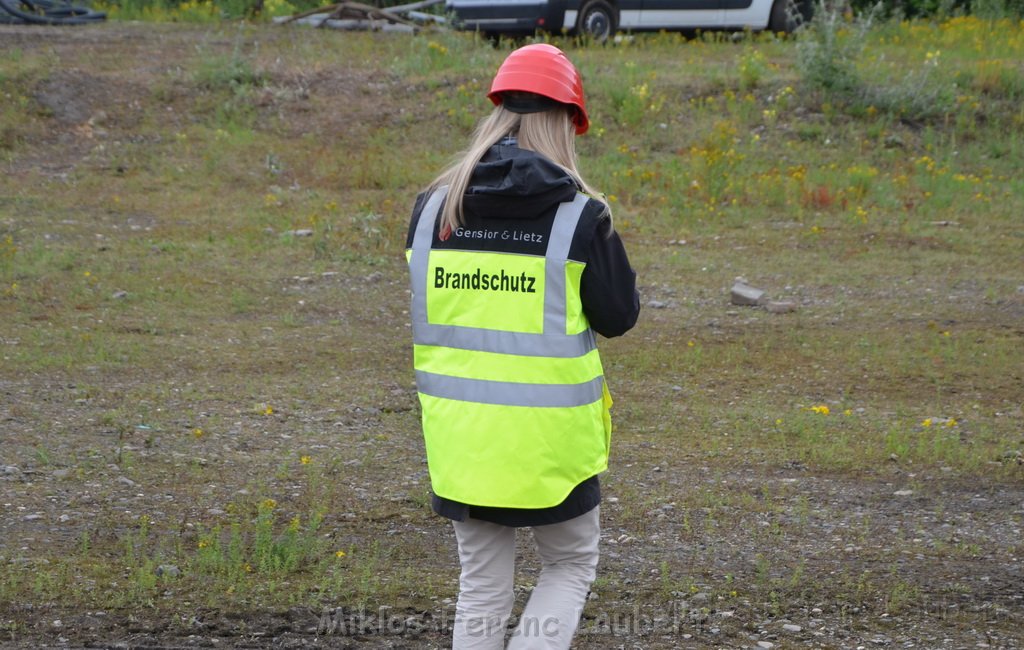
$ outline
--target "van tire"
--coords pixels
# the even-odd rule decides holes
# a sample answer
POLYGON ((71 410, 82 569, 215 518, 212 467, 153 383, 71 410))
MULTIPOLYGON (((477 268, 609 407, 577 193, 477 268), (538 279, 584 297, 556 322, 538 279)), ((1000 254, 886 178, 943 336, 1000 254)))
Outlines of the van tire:
POLYGON ((596 42, 605 42, 613 36, 617 28, 617 12, 606 0, 593 0, 585 4, 580 11, 576 27, 576 35, 591 39, 596 42))
POLYGON ((771 32, 789 34, 793 33, 810 20, 810 0, 775 0, 770 13, 768 27, 771 32))

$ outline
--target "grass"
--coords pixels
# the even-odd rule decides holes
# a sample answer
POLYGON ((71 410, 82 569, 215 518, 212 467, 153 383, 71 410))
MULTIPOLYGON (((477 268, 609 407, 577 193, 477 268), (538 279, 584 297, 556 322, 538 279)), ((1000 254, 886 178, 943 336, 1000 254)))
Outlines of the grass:
MULTIPOLYGON (((70 78, 60 65, 63 43, 29 39, 1 47, 0 224, 1 411, 14 432, 4 441, 3 460, 38 478, 3 485, 5 501, 45 513, 43 528, 14 516, 17 533, 0 546, 0 601, 68 607, 181 609, 396 604, 425 610, 454 595, 456 572, 451 535, 430 513, 411 370, 402 248, 411 202, 487 110, 483 87, 511 44, 493 48, 470 35, 441 33, 412 38, 252 26, 123 25, 117 29, 159 44, 162 60, 122 56, 130 38, 78 59, 93 81, 70 78), (72 88, 91 120, 65 123, 40 97, 40 88, 72 88), (67 526, 34 488, 66 494, 67 526)), ((877 563, 830 564, 811 545, 819 522, 844 519, 843 543, 860 548, 891 532, 866 513, 857 521, 801 483, 777 483, 779 473, 804 472, 865 486, 907 481, 924 493, 939 479, 998 489, 1020 483, 1020 317, 1021 185, 1024 33, 1016 22, 957 18, 944 22, 882 22, 863 33, 865 58, 846 60, 853 86, 824 89, 801 71, 796 43, 771 38, 643 36, 609 47, 567 47, 586 78, 593 131, 579 142, 584 174, 607 193, 649 303, 634 333, 602 344, 618 422, 605 527, 612 539, 707 544, 748 529, 721 572, 689 556, 614 558, 601 597, 629 591, 642 603, 706 592, 726 605, 784 615, 806 604, 828 601, 836 612, 913 613, 935 585, 897 571, 899 551, 871 547, 877 563), (800 307, 784 316, 728 305, 728 288, 737 275, 800 307), (632 561, 644 576, 626 584, 613 573, 632 561), (921 88, 944 100, 923 111, 913 103, 921 88), (761 478, 756 489, 736 482, 748 469, 761 478)), ((926 561, 976 556, 983 543, 968 538, 920 548, 926 561)), ((833 37, 855 38, 853 26, 839 23, 833 37)), ((985 548, 999 560, 1013 550, 985 548)))

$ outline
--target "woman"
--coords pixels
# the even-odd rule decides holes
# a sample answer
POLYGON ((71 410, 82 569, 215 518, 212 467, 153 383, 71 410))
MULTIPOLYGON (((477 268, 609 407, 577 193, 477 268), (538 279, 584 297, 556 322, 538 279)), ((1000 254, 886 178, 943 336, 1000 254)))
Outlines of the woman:
POLYGON ((558 47, 535 43, 512 52, 497 71, 488 96, 496 107, 478 126, 468 151, 416 200, 407 243, 411 277, 415 367, 435 513, 453 520, 462 568, 453 639, 453 648, 501 648, 513 604, 515 528, 531 526, 542 562, 541 573, 508 648, 568 648, 597 569, 600 489, 597 475, 607 468, 611 404, 593 334, 620 336, 633 326, 640 311, 634 273, 612 224, 609 207, 583 180, 577 169, 574 139, 589 127, 580 74, 558 47))

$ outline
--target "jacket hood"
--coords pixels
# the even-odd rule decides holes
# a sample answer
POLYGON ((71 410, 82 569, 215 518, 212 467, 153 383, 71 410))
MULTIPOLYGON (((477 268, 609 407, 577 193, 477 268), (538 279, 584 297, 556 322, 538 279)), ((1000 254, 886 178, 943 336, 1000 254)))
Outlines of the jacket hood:
POLYGON ((464 198, 463 206, 467 215, 476 217, 518 219, 533 219, 541 217, 550 209, 558 204, 572 199, 577 191, 577 185, 565 170, 548 159, 533 151, 522 149, 507 140, 491 147, 478 164, 472 176, 464 198))

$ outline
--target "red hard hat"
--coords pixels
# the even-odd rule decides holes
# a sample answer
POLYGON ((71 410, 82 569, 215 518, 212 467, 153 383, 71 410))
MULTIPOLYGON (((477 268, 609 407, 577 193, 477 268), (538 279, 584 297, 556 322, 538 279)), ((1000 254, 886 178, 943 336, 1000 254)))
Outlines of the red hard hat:
POLYGON ((560 49, 548 44, 531 44, 513 51, 499 67, 487 97, 496 105, 502 104, 502 93, 513 91, 533 93, 576 108, 573 118, 577 135, 581 135, 589 129, 589 121, 586 110, 581 77, 578 71, 560 49))

